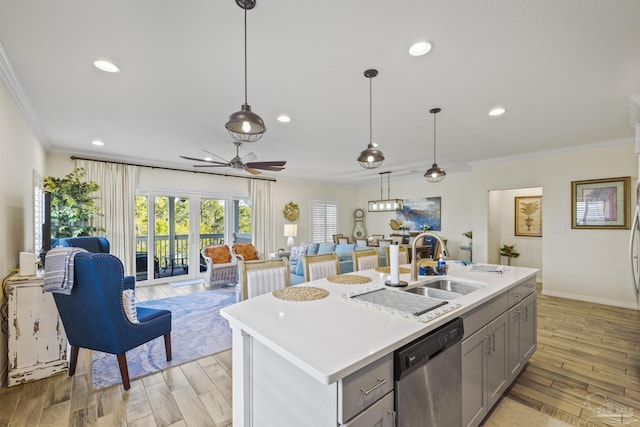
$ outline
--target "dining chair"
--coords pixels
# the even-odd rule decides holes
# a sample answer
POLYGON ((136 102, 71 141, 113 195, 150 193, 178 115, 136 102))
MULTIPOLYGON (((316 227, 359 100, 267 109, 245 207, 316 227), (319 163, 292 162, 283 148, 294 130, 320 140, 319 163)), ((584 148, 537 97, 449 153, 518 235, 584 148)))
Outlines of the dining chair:
POLYGON ((355 242, 356 242, 356 246, 360 246, 364 247, 368 246, 368 240, 366 239, 356 239, 355 242))
POLYGON ((301 261, 303 262, 304 280, 307 282, 324 278, 328 276, 340 274, 339 256, 334 252, 329 254, 315 255, 301 255, 301 261))
MULTIPOLYGON (((407 246, 399 246, 399 265, 406 264, 410 264, 409 250, 407 246)), ((383 249, 385 253, 386 260, 387 266, 390 266, 390 247, 384 247, 383 249)))
POLYGON ((69 369, 69 376, 74 376, 77 364, 79 349, 83 348, 117 355, 124 390, 130 389, 130 383, 126 358, 126 352, 163 335, 167 362, 171 360, 171 311, 140 307, 135 307, 134 291, 135 282, 128 283, 124 281, 124 272, 122 262, 111 254, 82 252, 75 255, 74 262, 74 280, 70 295, 52 292, 71 349, 69 369))
POLYGON ((378 239, 378 247, 383 247, 381 248, 388 247, 394 242, 390 239, 378 239))
POLYGON ((358 271, 372 269, 376 268, 380 266, 380 257, 379 253, 377 249, 373 248, 373 249, 360 250, 351 252, 353 261, 353 271, 358 271))
POLYGON ((342 234, 333 234, 333 243, 337 244, 339 243, 338 239, 342 237, 344 237, 344 235, 342 234))
POLYGON ((349 244, 349 237, 346 236, 342 237, 339 236, 337 239, 337 244, 349 244))
POLYGON ((241 301, 267 293, 271 292, 275 290, 290 286, 290 272, 288 259, 284 257, 279 259, 244 261, 239 261, 240 282, 237 289, 237 301, 241 301))

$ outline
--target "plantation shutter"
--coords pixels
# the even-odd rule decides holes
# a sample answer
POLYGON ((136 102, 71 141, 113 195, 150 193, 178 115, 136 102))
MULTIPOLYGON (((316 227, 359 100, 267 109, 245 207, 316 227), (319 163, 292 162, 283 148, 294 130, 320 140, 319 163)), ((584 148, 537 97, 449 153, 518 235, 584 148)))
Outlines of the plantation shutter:
POLYGON ((313 242, 333 242, 333 235, 337 233, 338 226, 337 222, 338 218, 338 203, 334 201, 312 200, 312 236, 313 242))

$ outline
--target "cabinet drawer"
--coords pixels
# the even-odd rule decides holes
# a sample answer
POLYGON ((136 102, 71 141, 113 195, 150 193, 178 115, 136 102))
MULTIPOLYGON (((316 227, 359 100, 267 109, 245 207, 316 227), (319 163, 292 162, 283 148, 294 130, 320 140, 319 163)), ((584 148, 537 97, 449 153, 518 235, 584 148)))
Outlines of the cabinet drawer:
POLYGON ((343 427, 369 427, 373 426, 386 427, 390 427, 395 426, 394 397, 393 393, 391 392, 385 396, 366 410, 345 424, 343 424, 343 427))
POLYGON ((393 389, 393 355, 389 354, 357 371, 340 381, 338 389, 338 419, 339 423, 344 423, 380 399, 393 389))
POLYGON ((523 300, 527 296, 536 291, 536 285, 535 278, 533 278, 515 287, 508 292, 509 303, 509 307, 511 307, 523 300))
POLYGON ((490 301, 485 303, 469 312, 462 315, 464 323, 464 335, 463 340, 468 338, 491 321, 509 309, 507 292, 505 292, 490 301))

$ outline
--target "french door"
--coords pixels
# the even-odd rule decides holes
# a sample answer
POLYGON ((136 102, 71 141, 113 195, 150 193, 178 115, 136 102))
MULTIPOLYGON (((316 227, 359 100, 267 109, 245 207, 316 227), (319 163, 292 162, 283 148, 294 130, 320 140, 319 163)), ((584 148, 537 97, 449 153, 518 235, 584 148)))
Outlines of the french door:
POLYGON ((237 229, 234 219, 235 215, 229 214, 230 206, 236 206, 236 201, 213 198, 202 195, 157 194, 151 193, 136 196, 136 280, 150 283, 182 281, 203 278, 206 266, 200 252, 205 245, 231 243, 234 234, 228 231, 237 229))

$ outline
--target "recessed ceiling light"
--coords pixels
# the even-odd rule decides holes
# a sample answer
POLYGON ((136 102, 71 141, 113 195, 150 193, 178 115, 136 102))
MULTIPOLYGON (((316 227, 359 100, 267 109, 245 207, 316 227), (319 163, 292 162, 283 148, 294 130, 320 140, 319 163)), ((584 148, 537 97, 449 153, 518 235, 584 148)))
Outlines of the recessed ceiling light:
POLYGON ((286 114, 282 114, 277 117, 277 120, 282 123, 289 123, 291 120, 290 116, 289 116, 286 114))
POLYGON ((205 157, 204 160, 207 161, 211 161, 214 159, 210 157, 205 157))
POLYGON ((111 73, 118 73, 120 70, 116 65, 109 61, 105 60, 98 60, 94 61, 94 66, 103 71, 111 73))
POLYGON ((409 54, 412 56, 421 56, 427 54, 432 48, 432 43, 423 41, 424 42, 418 42, 412 45, 409 50, 409 54))
POLYGON ((494 107, 488 114, 491 116, 499 116, 505 113, 506 112, 505 108, 501 107, 494 107))
POLYGON ((104 146, 104 142, 100 140, 98 140, 96 139, 91 142, 92 145, 97 146, 104 146))

